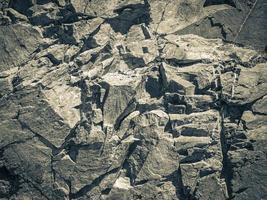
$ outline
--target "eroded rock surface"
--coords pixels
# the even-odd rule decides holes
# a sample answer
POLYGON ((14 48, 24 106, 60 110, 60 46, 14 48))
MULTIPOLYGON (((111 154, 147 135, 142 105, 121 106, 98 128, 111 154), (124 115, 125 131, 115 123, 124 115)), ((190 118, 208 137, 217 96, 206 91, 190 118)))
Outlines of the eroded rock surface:
POLYGON ((0 5, 0 199, 23 200, 77 199, 108 200, 114 199, 125 200, 155 199, 164 200, 219 200, 234 199, 238 200, 267 199, 267 146, 267 88, 266 23, 266 3, 262 0, 207 0, 203 1, 193 0, 125 0, 100 0, 1 0, 0 5))

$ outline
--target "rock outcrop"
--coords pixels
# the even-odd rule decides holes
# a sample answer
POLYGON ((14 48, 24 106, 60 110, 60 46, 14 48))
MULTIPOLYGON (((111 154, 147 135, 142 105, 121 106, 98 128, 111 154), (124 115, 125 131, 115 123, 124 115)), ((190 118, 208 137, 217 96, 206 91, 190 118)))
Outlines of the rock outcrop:
POLYGON ((267 57, 266 53, 267 29, 266 3, 262 0, 201 0, 124 0, 0 0, 0 198, 14 200, 90 199, 94 200, 105 199, 137 200, 141 199, 182 200, 234 199, 238 200, 267 199, 267 109, 267 57))

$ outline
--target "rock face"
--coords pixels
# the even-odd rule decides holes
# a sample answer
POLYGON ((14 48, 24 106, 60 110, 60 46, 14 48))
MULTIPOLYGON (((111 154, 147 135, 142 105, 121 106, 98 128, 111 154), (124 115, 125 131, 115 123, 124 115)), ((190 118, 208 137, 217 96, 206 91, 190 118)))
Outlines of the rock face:
POLYGON ((166 200, 220 200, 233 199, 238 200, 267 199, 267 58, 266 54, 267 34, 267 8, 264 0, 168 0, 23 0, 0 0, 0 199, 23 200, 77 199, 108 200, 114 199, 125 200, 153 199, 166 200))

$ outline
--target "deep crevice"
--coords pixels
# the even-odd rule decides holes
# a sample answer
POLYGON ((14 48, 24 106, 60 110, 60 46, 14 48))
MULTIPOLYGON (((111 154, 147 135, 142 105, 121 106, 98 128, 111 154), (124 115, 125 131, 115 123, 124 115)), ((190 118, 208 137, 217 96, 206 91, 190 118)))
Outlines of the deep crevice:
POLYGON ((150 6, 147 0, 144 0, 144 4, 131 4, 116 10, 115 12, 118 13, 118 16, 111 18, 106 19, 106 22, 109 23, 115 32, 119 32, 122 34, 126 34, 129 30, 132 25, 142 24, 143 23, 147 26, 148 26, 151 20, 150 15, 150 6))
POLYGON ((231 181, 233 177, 233 172, 232 168, 231 163, 228 157, 228 149, 225 135, 224 130, 224 114, 225 110, 224 110, 227 105, 225 104, 223 104, 221 109, 220 111, 221 121, 221 125, 220 140, 222 152, 223 158, 223 167, 221 173, 222 178, 225 178, 225 181, 229 198, 230 200, 233 196, 232 185, 231 181))
POLYGON ((235 8, 236 8, 236 4, 235 4, 234 0, 206 0, 203 6, 206 7, 214 5, 226 4, 231 6, 235 8))
POLYGON ((115 168, 111 170, 102 175, 101 175, 97 178, 93 180, 91 184, 87 185, 82 188, 77 192, 75 193, 71 193, 70 196, 71 199, 76 199, 84 195, 89 192, 94 188, 98 186, 105 177, 111 174, 116 173, 118 172, 120 168, 115 168))
POLYGON ((5 166, 1 166, 0 169, 0 173, 1 187, 0 198, 8 198, 17 193, 20 187, 20 181, 19 176, 18 176, 11 171, 6 168, 5 166))

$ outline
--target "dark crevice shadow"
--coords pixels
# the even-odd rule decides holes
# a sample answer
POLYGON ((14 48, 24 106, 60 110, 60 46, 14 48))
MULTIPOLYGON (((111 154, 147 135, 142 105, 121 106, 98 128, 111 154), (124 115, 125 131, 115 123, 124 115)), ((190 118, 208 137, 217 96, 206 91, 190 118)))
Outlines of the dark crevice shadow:
POLYGON ((0 173, 1 189, 2 187, 0 194, 0 198, 8 198, 8 199, 13 195, 17 193, 20 187, 20 181, 18 176, 13 173, 13 172, 9 170, 4 166, 0 167, 0 173), (5 185, 8 183, 10 185, 5 185), (7 192, 4 192, 5 191, 7 192))
POLYGON ((236 4, 235 4, 234 0, 206 0, 204 4, 204 8, 205 7, 216 5, 226 4, 235 8, 236 8, 236 4))
POLYGON ((150 7, 147 1, 146 0, 144 4, 131 4, 113 11, 119 15, 113 18, 106 19, 106 22, 110 24, 112 28, 115 32, 120 32, 121 34, 125 34, 128 32, 132 25, 143 24, 147 25, 148 26, 151 20, 150 13, 150 7))

